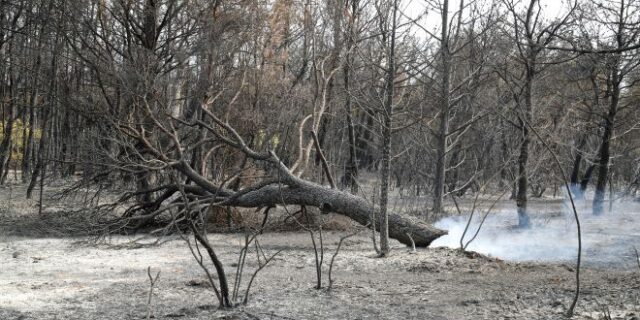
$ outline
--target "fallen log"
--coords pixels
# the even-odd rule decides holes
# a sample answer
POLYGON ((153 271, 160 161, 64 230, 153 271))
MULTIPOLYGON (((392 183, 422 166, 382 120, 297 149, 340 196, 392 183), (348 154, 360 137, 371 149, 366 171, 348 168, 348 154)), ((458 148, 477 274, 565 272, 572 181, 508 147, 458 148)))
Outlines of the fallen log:
MULTIPOLYGON (((317 207, 326 212, 332 212, 344 215, 363 225, 370 225, 374 211, 374 206, 365 199, 340 190, 330 188, 297 178, 294 185, 283 185, 273 184, 246 193, 229 202, 230 206, 247 207, 260 207, 282 205, 300 205, 317 207)), ((431 242, 447 233, 415 218, 406 215, 389 213, 389 236, 408 246, 412 245, 411 238, 415 241, 416 247, 427 247, 431 242)), ((377 223, 375 230, 379 230, 377 223)))
MULTIPOLYGON (((187 184, 171 187, 181 191, 186 198, 193 196, 200 198, 202 203, 223 207, 227 206, 252 208, 271 207, 282 205, 316 206, 323 212, 332 212, 344 215, 363 225, 369 225, 374 215, 374 206, 365 199, 340 190, 329 188, 301 178, 303 170, 296 172, 285 165, 272 150, 262 153, 251 149, 237 132, 227 123, 222 121, 207 109, 206 105, 202 109, 226 135, 219 131, 215 127, 201 121, 196 122, 204 129, 208 131, 224 143, 240 151, 253 160, 270 164, 274 171, 262 180, 239 190, 228 189, 224 182, 211 179, 194 168, 202 168, 204 164, 195 165, 185 157, 186 149, 181 143, 179 135, 165 127, 156 119, 156 124, 164 134, 168 136, 173 143, 173 153, 169 153, 149 141, 143 132, 131 127, 126 127, 126 135, 137 140, 148 155, 164 165, 159 167, 166 174, 166 170, 176 170, 178 174, 186 177, 187 184)), ((389 237, 397 240, 406 245, 412 245, 415 241, 415 246, 426 247, 434 240, 447 233, 428 224, 407 216, 398 214, 389 214, 389 237)), ((156 192, 161 190, 157 188, 148 192, 156 192)), ((375 227, 379 231, 378 222, 375 227)))
MULTIPOLYGON (((259 183, 241 190, 235 191, 222 188, 200 175, 184 161, 176 163, 173 167, 191 179, 195 184, 216 197, 215 201, 221 206, 230 206, 250 208, 269 207, 280 205, 290 205, 311 206, 319 208, 322 212, 332 212, 344 215, 365 226, 370 225, 374 212, 374 206, 365 199, 337 189, 332 189, 296 176, 284 165, 274 153, 270 152, 268 156, 259 157, 274 164, 278 173, 277 177, 265 180, 259 183)), ((412 245, 412 238, 416 247, 426 247, 434 240, 447 233, 415 218, 399 214, 389 214, 389 237, 397 240, 406 245, 412 245)), ((376 230, 379 231, 379 226, 376 222, 376 230)))

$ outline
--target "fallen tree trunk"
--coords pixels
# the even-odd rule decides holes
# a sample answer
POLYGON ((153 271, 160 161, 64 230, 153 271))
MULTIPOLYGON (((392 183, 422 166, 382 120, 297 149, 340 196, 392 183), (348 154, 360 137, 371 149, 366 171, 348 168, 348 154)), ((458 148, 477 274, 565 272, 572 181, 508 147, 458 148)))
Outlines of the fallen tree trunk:
MULTIPOLYGON (((273 171, 258 182, 239 190, 234 190, 227 187, 225 181, 212 180, 204 174, 196 169, 204 166, 204 164, 194 166, 185 156, 187 148, 183 146, 175 129, 169 130, 156 120, 156 126, 168 137, 168 141, 173 141, 173 147, 159 148, 148 140, 144 130, 128 126, 123 127, 125 134, 139 142, 142 146, 134 148, 136 153, 148 155, 164 165, 154 168, 147 165, 148 161, 142 158, 143 165, 134 164, 145 170, 156 169, 165 173, 169 170, 175 170, 178 176, 186 179, 183 185, 171 185, 149 190, 150 193, 172 189, 181 192, 184 199, 199 198, 201 205, 227 206, 251 208, 272 207, 279 205, 296 205, 317 207, 323 212, 332 212, 344 215, 365 226, 370 225, 376 208, 365 199, 336 189, 331 189, 310 181, 302 179, 282 162, 273 151, 261 153, 251 149, 237 132, 229 124, 222 121, 205 108, 201 108, 226 134, 221 134, 216 128, 201 121, 197 122, 203 129, 209 131, 225 144, 238 150, 255 161, 271 164, 273 171), (141 147, 145 152, 140 152, 141 147)), ((389 236, 407 245, 412 245, 415 241, 415 246, 426 247, 434 240, 447 233, 428 224, 408 216, 397 214, 389 214, 389 236)), ((121 167, 132 166, 126 163, 121 167)), ((164 197, 168 201, 171 197, 164 197)))
MULTIPOLYGON (((228 205, 240 207, 260 207, 282 205, 299 205, 318 207, 324 212, 332 212, 346 216, 363 225, 371 225, 372 218, 375 207, 365 199, 340 190, 330 188, 308 181, 297 179, 294 186, 273 184, 244 194, 230 201, 228 205)), ((447 233, 428 224, 406 215, 389 213, 389 236, 406 245, 412 245, 411 238, 415 241, 416 247, 427 247, 431 242, 447 233)), ((375 230, 379 231, 377 223, 375 230)))

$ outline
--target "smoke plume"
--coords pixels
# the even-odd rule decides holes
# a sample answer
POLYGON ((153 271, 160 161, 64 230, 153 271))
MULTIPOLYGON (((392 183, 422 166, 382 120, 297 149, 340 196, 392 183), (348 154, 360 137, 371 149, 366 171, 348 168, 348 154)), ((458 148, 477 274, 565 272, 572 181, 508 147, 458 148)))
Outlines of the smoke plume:
MULTIPOLYGON (((466 249, 503 259, 513 261, 572 262, 577 257, 577 232, 574 217, 569 205, 561 201, 543 202, 530 204, 532 224, 530 229, 520 229, 516 227, 518 223, 515 206, 494 210, 487 216, 477 237, 466 249)), ((637 268, 634 246, 640 247, 640 204, 632 201, 617 201, 613 203, 611 210, 600 216, 592 215, 590 200, 576 203, 582 227, 583 247, 583 261, 588 265, 604 267, 627 268, 637 268)), ((459 248, 461 238, 469 217, 469 215, 443 218, 435 224, 436 227, 448 230, 449 234, 435 241, 431 246, 459 248)), ((474 235, 482 218, 482 214, 475 213, 465 237, 465 243, 474 235)))

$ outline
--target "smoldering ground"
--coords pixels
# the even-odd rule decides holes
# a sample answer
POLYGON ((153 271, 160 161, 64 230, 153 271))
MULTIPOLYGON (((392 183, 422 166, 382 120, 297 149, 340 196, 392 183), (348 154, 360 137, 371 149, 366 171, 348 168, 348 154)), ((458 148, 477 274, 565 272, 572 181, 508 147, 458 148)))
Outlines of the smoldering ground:
MULTIPOLYGON (((510 204, 491 211, 484 217, 486 210, 476 210, 472 218, 462 244, 467 243, 482 226, 476 237, 466 249, 512 261, 569 262, 575 260, 578 248, 576 223, 569 201, 558 200, 552 202, 548 201, 532 205, 530 212, 532 223, 531 229, 520 229, 516 227, 518 222, 515 205, 510 204)), ((608 210, 602 215, 595 217, 592 213, 590 200, 577 201, 576 205, 582 228, 583 252, 583 260, 586 265, 611 268, 638 268, 634 247, 640 247, 640 202, 619 199, 606 205, 608 210)), ((434 226, 448 230, 449 234, 435 241, 431 246, 459 248, 461 239, 468 221, 470 210, 463 210, 464 215, 442 218, 434 226)))

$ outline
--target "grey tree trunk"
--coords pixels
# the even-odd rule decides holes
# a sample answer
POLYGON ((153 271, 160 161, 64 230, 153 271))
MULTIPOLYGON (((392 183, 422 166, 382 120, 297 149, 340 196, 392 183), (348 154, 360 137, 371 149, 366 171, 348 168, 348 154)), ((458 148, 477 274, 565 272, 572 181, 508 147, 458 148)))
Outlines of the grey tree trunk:
POLYGON ((346 47, 347 51, 343 68, 345 99, 345 106, 349 145, 349 156, 345 174, 345 185, 350 187, 350 189, 353 194, 357 194, 358 190, 358 186, 357 179, 358 175, 357 152, 356 136, 353 118, 353 110, 350 89, 350 74, 353 61, 353 56, 350 50, 353 50, 355 41, 355 25, 358 9, 358 0, 351 0, 351 17, 348 24, 349 25, 348 32, 346 39, 346 47))
MULTIPOLYGON (((610 77, 609 78, 608 89, 611 95, 608 113, 604 117, 602 140, 599 152, 598 169, 598 178, 593 203, 593 215, 599 215, 603 213, 604 197, 609 176, 610 147, 614 129, 616 116, 620 99, 621 87, 624 76, 629 70, 625 74, 621 69, 622 58, 621 53, 615 53, 609 66, 610 77)), ((628 41, 624 38, 628 34, 627 13, 628 8, 626 2, 621 0, 617 18, 616 43, 618 49, 626 47, 628 41)))
POLYGON ((616 63, 616 70, 612 70, 612 93, 608 112, 604 118, 602 140, 599 152, 598 169, 598 176, 593 203, 593 215, 601 215, 604 211, 604 199, 609 171, 610 151, 611 139, 613 134, 615 119, 617 112, 620 94, 620 86, 619 75, 616 63))
MULTIPOLYGON (((374 206, 365 199, 337 189, 333 189, 307 181, 297 180, 294 186, 288 186, 282 187, 278 185, 269 186, 244 194, 230 202, 229 206, 245 207, 250 208, 283 205, 303 205, 321 208, 325 211, 344 215, 363 225, 369 225, 374 212, 374 206)), ((388 236, 399 241, 404 244, 410 246, 411 242, 409 235, 413 238, 417 247, 426 247, 434 240, 447 233, 419 220, 405 215, 388 213, 388 236)), ((382 232, 382 227, 376 223, 376 230, 382 232)), ((217 189, 211 189, 210 192, 215 193, 217 189)))
MULTIPOLYGON (((9 159, 11 155, 11 146, 14 118, 15 84, 16 80, 13 74, 13 69, 10 65, 8 72, 9 84, 8 92, 10 98, 8 104, 3 104, 2 117, 3 115, 2 122, 4 129, 2 141, 0 143, 0 184, 4 184, 4 178, 9 168, 9 159)), ((10 46, 10 52, 12 47, 10 46)))
MULTIPOLYGON (((581 181, 586 181, 586 183, 581 183, 579 176, 580 174, 582 162, 585 156, 584 150, 588 140, 589 134, 585 131, 580 137, 576 146, 577 154, 573 165, 570 179, 571 191, 575 196, 576 199, 584 199, 584 194, 587 185, 590 179, 593 167, 589 166, 584 176, 585 178, 581 181)), ((600 103, 600 87, 598 83, 596 67, 592 65, 590 77, 591 87, 593 94, 593 100, 589 107, 589 111, 585 122, 590 124, 593 114, 593 109, 599 107, 600 103)))
MULTIPOLYGON (((279 182, 258 187, 254 186, 238 193, 219 187, 198 173, 185 162, 181 162, 173 166, 174 169, 192 180, 195 186, 189 186, 189 192, 196 194, 204 194, 217 195, 217 200, 223 200, 227 206, 254 208, 274 207, 280 205, 289 205, 310 206, 319 208, 324 212, 332 212, 346 216, 363 225, 371 227, 371 222, 375 212, 374 206, 365 199, 340 190, 330 188, 296 177, 278 160, 280 165, 279 182)), ((447 233, 415 218, 400 214, 388 214, 388 236, 406 245, 411 245, 413 239, 417 247, 426 247, 434 240, 447 233)), ((383 231, 378 223, 375 227, 377 231, 383 231)))
POLYGON ((533 106, 532 95, 534 81, 536 76, 537 56, 542 48, 535 38, 534 33, 537 20, 533 18, 534 8, 538 0, 532 0, 529 5, 524 26, 525 38, 527 42, 526 50, 523 55, 524 63, 524 79, 522 96, 517 103, 520 108, 519 116, 521 135, 520 152, 518 158, 518 175, 516 183, 517 187, 516 200, 519 227, 525 228, 530 226, 530 219, 527 208, 528 180, 528 176, 527 167, 529 155, 529 146, 531 139, 528 126, 532 125, 533 106))
POLYGON ((388 59, 386 86, 385 92, 386 96, 385 104, 383 110, 382 154, 380 175, 381 185, 380 212, 380 245, 381 255, 384 256, 388 254, 390 250, 389 241, 389 220, 387 208, 388 204, 389 184, 390 179, 391 145, 392 123, 393 111, 394 85, 396 69, 395 60, 395 51, 397 0, 393 0, 392 18, 389 38, 388 59))
POLYGON ((527 125, 530 125, 532 117, 532 91, 533 81, 535 73, 532 66, 535 66, 535 57, 530 53, 527 69, 526 80, 524 91, 524 103, 520 105, 523 107, 520 117, 521 133, 521 138, 520 151, 518 159, 518 172, 517 187, 516 202, 518 217, 518 223, 519 227, 530 227, 530 220, 527 209, 528 178, 527 167, 529 152, 529 145, 531 139, 527 125))
POLYGON ((48 146, 49 133, 48 130, 50 114, 56 103, 57 95, 57 79, 55 76, 58 64, 58 54, 61 44, 61 40, 60 27, 58 27, 57 33, 54 39, 54 48, 50 66, 51 77, 49 83, 46 103, 48 104, 43 110, 41 114, 42 123, 41 130, 41 137, 39 142, 36 165, 27 188, 26 196, 29 200, 32 196, 32 194, 39 176, 42 181, 40 183, 41 189, 43 186, 43 180, 45 179, 45 161, 49 160, 45 156, 48 146))
POLYGON ((446 162, 447 143, 446 142, 449 129, 450 107, 450 85, 451 57, 449 45, 448 32, 448 0, 443 0, 442 16, 441 51, 442 74, 440 112, 440 123, 437 137, 435 178, 434 187, 433 212, 436 214, 443 212, 442 204, 444 193, 446 174, 446 170, 445 166, 446 162))

